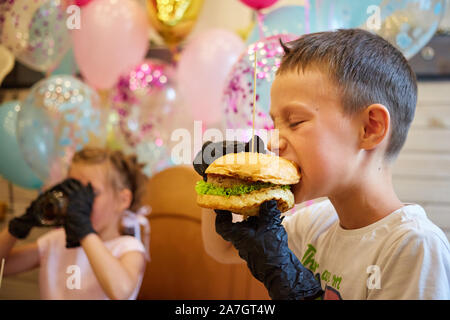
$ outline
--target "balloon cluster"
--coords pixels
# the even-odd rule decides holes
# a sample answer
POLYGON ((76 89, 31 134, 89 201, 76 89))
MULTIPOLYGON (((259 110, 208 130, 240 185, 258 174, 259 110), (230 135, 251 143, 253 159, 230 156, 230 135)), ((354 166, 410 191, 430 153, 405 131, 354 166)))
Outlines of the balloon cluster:
POLYGON ((274 72, 278 68, 280 58, 283 54, 282 49, 278 43, 278 38, 285 38, 285 42, 307 33, 326 31, 344 28, 362 28, 378 34, 393 44, 408 58, 417 53, 431 38, 436 31, 440 21, 443 16, 444 0, 411 1, 391 0, 363 0, 359 1, 345 0, 317 0, 305 1, 305 6, 283 6, 264 14, 260 10, 272 5, 277 1, 251 0, 240 0, 245 4, 256 11, 257 22, 246 40, 248 47, 246 51, 234 66, 228 78, 223 97, 224 113, 224 120, 227 128, 245 128, 252 125, 253 97, 253 51, 258 50, 257 85, 257 110, 255 122, 255 128, 262 129, 270 129, 272 125, 268 112, 270 105, 270 99, 269 94, 274 72))
POLYGON ((274 126, 268 114, 270 106, 270 87, 280 64, 283 51, 279 41, 289 42, 304 34, 342 28, 363 28, 382 36, 399 48, 408 59, 418 52, 433 36, 444 13, 444 0, 411 1, 391 0, 304 0, 304 6, 280 6, 271 10, 278 0, 239 0, 255 13, 256 23, 245 40, 228 30, 212 29, 200 33, 186 41, 201 12, 204 0, 145 0, 146 10, 136 0, 0 0, 0 82, 12 68, 14 59, 35 70, 45 73, 45 79, 34 85, 25 100, 9 102, 0 107, 0 174, 23 187, 37 188, 44 182, 57 180, 64 174, 74 152, 88 144, 107 145, 138 154, 139 159, 146 164, 146 173, 150 175, 170 165, 171 133, 178 128, 192 127, 192 120, 201 120, 204 127, 248 128, 252 126, 253 95, 256 94, 256 110, 255 129, 269 130, 274 126), (175 56, 173 64, 146 58, 150 43, 149 38, 151 28, 156 32, 175 56), (69 11, 75 23, 69 28, 67 23, 69 11), (74 74, 79 71, 82 80, 64 73, 74 74), (257 76, 255 93, 253 79, 255 70, 257 76), (257 52, 257 65, 254 71, 254 56, 257 52))
POLYGON ((106 136, 106 118, 100 107, 98 94, 85 84, 77 79, 67 75, 65 76, 53 76, 40 81, 33 86, 24 101, 13 101, 0 106, 0 155, 0 173, 9 180, 25 188, 39 188, 43 183, 50 184, 57 182, 65 176, 73 154, 87 144, 100 146, 104 145, 106 136))

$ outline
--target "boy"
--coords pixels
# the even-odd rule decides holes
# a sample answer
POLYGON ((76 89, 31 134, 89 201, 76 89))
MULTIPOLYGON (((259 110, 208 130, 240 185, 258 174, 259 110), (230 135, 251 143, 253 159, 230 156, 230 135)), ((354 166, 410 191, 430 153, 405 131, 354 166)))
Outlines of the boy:
POLYGON ((278 297, 276 290, 288 291, 280 297, 296 297, 292 284, 308 279, 298 266, 301 262, 320 281, 323 299, 450 299, 450 245, 443 232, 428 219, 421 206, 401 203, 393 189, 391 167, 404 143, 415 112, 417 89, 415 75, 401 53, 381 37, 362 30, 350 29, 304 35, 284 47, 285 54, 271 89, 271 115, 279 135, 279 142, 268 146, 270 150, 298 164, 302 175, 301 181, 292 188, 297 203, 328 196, 327 200, 302 209, 281 221, 273 205, 262 206, 259 217, 245 223, 231 223, 231 214, 221 212, 216 215, 209 210, 204 210, 202 224, 203 237, 206 251, 220 262, 240 262, 244 259, 255 277, 264 282, 272 297, 278 297), (290 250, 294 256, 275 266, 277 259, 277 251, 290 250), (283 243, 283 225, 288 237, 288 250, 283 243), (280 220, 278 230, 270 219, 280 220), (283 276, 274 275, 288 269, 283 276), (282 236, 271 237, 275 231, 282 236))

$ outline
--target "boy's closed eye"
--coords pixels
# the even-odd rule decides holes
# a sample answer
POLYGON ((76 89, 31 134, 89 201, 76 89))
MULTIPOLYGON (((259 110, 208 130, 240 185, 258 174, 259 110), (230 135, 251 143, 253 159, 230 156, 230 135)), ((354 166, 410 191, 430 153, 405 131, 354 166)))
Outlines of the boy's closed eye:
POLYGON ((295 128, 301 124, 305 122, 306 122, 306 120, 302 120, 300 121, 289 121, 289 127, 291 128, 295 128))

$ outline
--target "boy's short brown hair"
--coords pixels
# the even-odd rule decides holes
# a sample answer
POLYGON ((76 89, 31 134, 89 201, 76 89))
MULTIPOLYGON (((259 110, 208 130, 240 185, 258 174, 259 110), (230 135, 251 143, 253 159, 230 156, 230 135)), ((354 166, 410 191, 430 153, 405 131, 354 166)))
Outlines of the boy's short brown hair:
POLYGON ((383 104, 389 110, 391 121, 391 134, 386 153, 386 159, 392 159, 396 157, 404 144, 411 123, 414 117, 417 99, 417 88, 416 77, 403 54, 386 40, 379 36, 360 29, 344 29, 335 31, 307 34, 294 41, 285 44, 281 43, 285 51, 280 67, 276 74, 281 74, 287 71, 296 71, 300 72, 312 66, 317 67, 329 75, 340 91, 344 113, 352 115, 375 103, 383 104))

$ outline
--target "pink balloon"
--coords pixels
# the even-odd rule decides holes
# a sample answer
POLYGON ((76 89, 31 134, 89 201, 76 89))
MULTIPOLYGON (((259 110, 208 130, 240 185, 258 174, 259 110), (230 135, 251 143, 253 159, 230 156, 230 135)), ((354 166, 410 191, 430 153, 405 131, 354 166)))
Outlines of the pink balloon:
POLYGON ((241 2, 254 9, 258 10, 266 8, 271 6, 279 0, 240 0, 241 2))
POLYGON ((82 7, 86 5, 92 1, 93 0, 75 0, 75 4, 80 7, 82 7))
POLYGON ((96 0, 81 9, 81 27, 72 31, 72 36, 75 58, 81 72, 87 83, 98 89, 109 89, 118 81, 119 76, 143 60, 148 49, 148 34, 149 26, 145 11, 135 0, 96 0))
POLYGON ((195 120, 202 120, 206 125, 215 123, 221 119, 222 112, 221 99, 227 76, 232 67, 246 47, 241 38, 229 31, 218 29, 211 29, 199 35, 191 40, 184 49, 180 55, 178 67, 178 80, 180 93, 190 109, 195 120))

